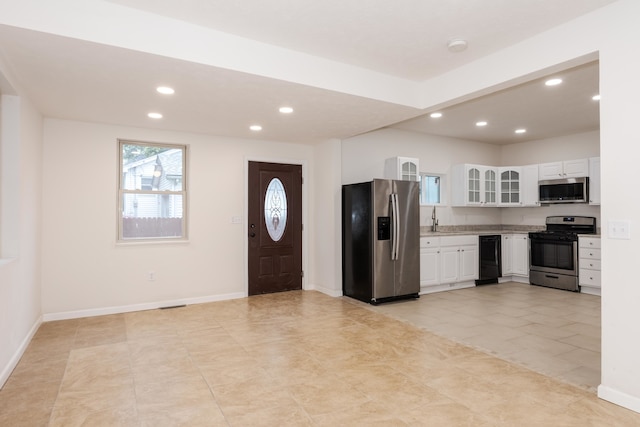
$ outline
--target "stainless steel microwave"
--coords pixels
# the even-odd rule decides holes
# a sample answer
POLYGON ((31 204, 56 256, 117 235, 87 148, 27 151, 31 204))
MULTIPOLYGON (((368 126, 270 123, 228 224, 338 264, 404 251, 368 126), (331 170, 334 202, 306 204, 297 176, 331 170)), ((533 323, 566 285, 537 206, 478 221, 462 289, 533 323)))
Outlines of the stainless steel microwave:
POLYGON ((543 204, 566 203, 588 203, 589 181, 589 177, 581 177, 579 178, 568 178, 551 180, 539 181, 539 201, 543 204))

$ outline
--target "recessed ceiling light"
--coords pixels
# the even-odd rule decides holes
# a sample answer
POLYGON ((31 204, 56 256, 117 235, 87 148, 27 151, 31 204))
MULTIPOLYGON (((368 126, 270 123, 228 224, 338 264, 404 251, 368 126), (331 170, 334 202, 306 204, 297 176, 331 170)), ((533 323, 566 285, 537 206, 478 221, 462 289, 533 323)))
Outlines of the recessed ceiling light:
POLYGON ((476 121, 476 126, 481 127, 485 126, 489 123, 486 121, 478 121, 477 123, 476 121))
POLYGON ((443 114, 440 112, 433 112, 435 113, 431 113, 430 116, 432 118, 438 118, 442 117, 443 114))
POLYGON ((449 41, 447 47, 450 52, 455 53, 461 52, 467 49, 468 44, 466 40, 459 39, 456 39, 449 41))
POLYGON ((262 126, 258 125, 252 125, 248 128, 250 128, 250 130, 254 131, 258 132, 256 131, 260 131, 262 130, 262 126))
POLYGON ((592 98, 592 100, 597 101, 601 100, 600 99, 600 95, 598 93, 596 96, 595 94, 592 98))
POLYGON ((522 134, 526 133, 526 129, 522 128, 520 129, 516 129, 515 132, 517 134, 522 134))
POLYGON ((159 86, 161 87, 157 87, 156 91, 162 94, 170 95, 175 93, 175 91, 173 88, 164 86, 159 86))
POLYGON ((558 78, 553 78, 546 81, 545 80, 545 85, 548 86, 553 86, 558 85, 562 83, 562 79, 558 78))
POLYGON ((284 106, 279 108, 279 112, 285 114, 289 114, 293 112, 293 108, 292 107, 284 106))
POLYGON ((149 114, 148 112, 148 117, 154 119, 160 119, 164 116, 160 113, 154 112, 150 112, 149 114))

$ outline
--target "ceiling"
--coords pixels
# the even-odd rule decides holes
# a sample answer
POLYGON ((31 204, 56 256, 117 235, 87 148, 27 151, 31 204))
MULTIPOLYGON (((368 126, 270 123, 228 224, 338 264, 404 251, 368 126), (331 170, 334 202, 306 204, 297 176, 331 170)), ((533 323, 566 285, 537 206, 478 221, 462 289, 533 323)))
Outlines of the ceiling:
POLYGON ((433 119, 427 114, 390 126, 393 128, 495 144, 509 144, 555 137, 599 129, 599 103, 591 98, 599 93, 599 62, 595 61, 584 65, 554 73, 544 78, 537 79, 515 87, 500 91, 440 110, 442 117, 433 119), (546 86, 545 81, 550 77, 562 79, 562 84, 555 86, 546 86), (487 125, 482 128, 474 125, 479 121, 486 121, 487 125), (526 133, 516 134, 515 129, 525 129, 526 133))
POLYGON ((598 129, 597 104, 583 102, 599 90, 597 62, 562 72, 566 84, 547 89, 535 81, 448 108, 438 122, 420 117, 427 111, 410 103, 369 95, 359 88, 359 76, 365 74, 409 88, 610 3, 616 0, 487 0, 482 2, 415 0, 384 1, 328 0, 321 2, 306 0, 184 0, 180 2, 152 0, 65 0, 75 6, 71 14, 35 0, 16 2, 5 1, 13 6, 0 16, 0 60, 11 73, 12 80, 47 117, 247 138, 306 143, 333 138, 344 138, 389 126, 415 131, 501 144, 598 129), (234 52, 211 51, 207 61, 190 60, 188 56, 211 40, 228 40, 232 34, 235 45, 248 47, 234 52), (159 28, 175 28, 175 45, 185 53, 169 54, 167 48, 147 49, 155 37, 171 38, 159 28), (468 40, 468 50, 452 54, 445 47, 455 37, 468 40), (356 89, 343 89, 331 73, 345 69, 345 79, 356 89), (279 73, 252 65, 247 53, 256 61, 291 70, 279 73), (155 93, 156 85, 174 86, 177 93, 169 98, 155 93), (472 124, 481 116, 490 122, 480 133, 472 124), (181 39, 181 34, 207 34, 207 40, 181 39), (284 104, 294 107, 294 114, 284 116, 276 110, 284 104), (145 117, 148 111, 160 111, 165 116, 160 121, 145 117), (524 126, 529 132, 513 139, 513 128, 524 126), (257 134, 247 128, 256 122, 264 128, 257 134), (307 67, 313 62, 328 67, 307 67), (261 58, 272 52, 282 54, 261 58))

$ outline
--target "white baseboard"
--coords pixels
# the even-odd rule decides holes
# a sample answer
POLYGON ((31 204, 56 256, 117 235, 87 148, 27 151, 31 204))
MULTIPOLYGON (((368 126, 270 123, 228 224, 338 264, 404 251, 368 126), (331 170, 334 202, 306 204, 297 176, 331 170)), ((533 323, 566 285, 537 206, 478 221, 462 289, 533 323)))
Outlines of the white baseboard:
POLYGON ((315 290, 317 291, 333 297, 339 297, 343 296, 343 294, 342 289, 338 290, 324 287, 319 285, 311 284, 309 284, 308 288, 305 290, 315 290))
POLYGON ((474 287, 476 286, 474 282, 462 282, 458 283, 443 284, 426 286, 421 286, 419 293, 421 295, 440 292, 455 290, 467 288, 474 287))
POLYGON ((499 279, 499 283, 512 282, 514 282, 526 284, 530 284, 528 276, 520 276, 514 275, 512 276, 504 276, 500 278, 499 279))
POLYGON ((627 394, 603 385, 599 385, 597 389, 597 394, 599 398, 603 399, 615 404, 631 410, 640 413, 640 398, 636 396, 632 396, 627 394))
POLYGON ((0 373, 0 388, 2 388, 17 365, 27 348, 33 337, 37 331, 43 320, 41 315, 36 321, 17 349, 13 356, 8 363, 3 369, 0 373))
POLYGON ((601 296, 601 288, 595 288, 583 286, 581 286, 581 288, 580 292, 586 294, 594 295, 597 296, 601 296))
POLYGON ((90 317, 138 311, 148 310, 181 305, 186 305, 206 303, 220 301, 243 298, 247 296, 245 293, 234 293, 230 294, 216 295, 211 296, 162 301, 156 302, 129 305, 125 306, 119 306, 73 311, 54 313, 48 313, 43 315, 43 321, 49 321, 73 319, 77 318, 90 317))

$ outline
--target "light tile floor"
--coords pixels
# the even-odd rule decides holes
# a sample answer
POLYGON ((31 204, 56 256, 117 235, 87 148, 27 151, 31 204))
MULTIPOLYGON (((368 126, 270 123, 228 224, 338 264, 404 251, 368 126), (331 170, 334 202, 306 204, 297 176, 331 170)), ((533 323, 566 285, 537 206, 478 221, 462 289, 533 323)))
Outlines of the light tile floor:
POLYGON ((439 335, 476 348, 539 372, 594 392, 600 383, 601 326, 600 297, 512 282, 423 295, 420 299, 377 306, 371 309, 406 321, 439 335))
MULTIPOLYGON (((382 313, 349 298, 333 298, 311 291, 276 294, 177 308, 46 323, 41 326, 22 359, 0 392, 0 426, 376 426, 613 426, 640 426, 640 415, 597 398, 594 393, 519 366, 382 313)), ((473 317, 485 309, 477 298, 460 299, 451 292, 437 297, 451 300, 451 307, 469 306, 469 313, 460 315, 459 325, 468 329, 478 328, 473 317)), ((527 288, 514 288, 520 295, 501 311, 489 310, 490 316, 510 315, 504 311, 526 307, 527 288)), ((520 316, 533 325, 538 318, 544 318, 546 303, 520 316)), ((524 348, 540 341, 500 329, 524 348)), ((407 307, 427 303, 436 296, 407 303, 407 307)), ((494 307, 488 293, 484 304, 494 307)), ((560 327, 567 327, 578 322, 570 321, 560 327)))

